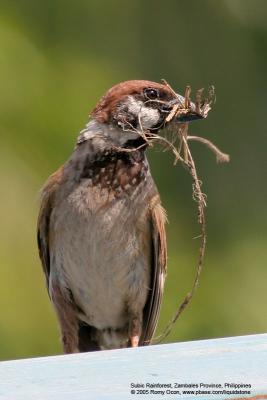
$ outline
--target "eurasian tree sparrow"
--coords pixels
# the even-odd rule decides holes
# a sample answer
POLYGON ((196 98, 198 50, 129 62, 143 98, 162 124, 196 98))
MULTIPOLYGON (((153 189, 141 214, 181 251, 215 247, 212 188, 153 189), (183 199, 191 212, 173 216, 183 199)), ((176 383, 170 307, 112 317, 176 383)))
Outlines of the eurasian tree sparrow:
MULTIPOLYGON (((145 152, 146 148, 145 133, 157 132, 163 128, 177 98, 167 85, 147 81, 135 80, 121 83, 111 88, 92 111, 90 121, 79 135, 75 149, 67 162, 49 178, 42 191, 41 207, 38 222, 38 246, 50 298, 55 308, 61 329, 63 346, 66 353, 140 346, 150 343, 157 325, 162 298, 166 271, 166 259, 165 212, 161 205, 160 198, 151 174, 145 152)), ((193 111, 183 121, 198 117, 193 111)))

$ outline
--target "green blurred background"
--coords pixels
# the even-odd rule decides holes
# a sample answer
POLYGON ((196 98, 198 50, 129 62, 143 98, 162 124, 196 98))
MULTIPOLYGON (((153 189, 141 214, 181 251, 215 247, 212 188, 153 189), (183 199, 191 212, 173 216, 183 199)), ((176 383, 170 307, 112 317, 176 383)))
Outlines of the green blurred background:
MULTIPOLYGON (((38 191, 48 176, 70 156, 78 132, 85 126, 89 113, 101 95, 116 82, 131 79, 168 80, 181 94, 188 83, 194 90, 213 83, 216 87, 217 101, 207 120, 191 123, 191 133, 208 137, 232 157, 229 165, 216 165, 214 157, 203 145, 193 142, 191 147, 208 197, 208 248, 201 282, 193 301, 174 328, 168 340, 175 341, 259 333, 267 330, 266 310, 267 300, 267 257, 266 253, 267 225, 266 145, 267 83, 267 2, 263 0, 211 0, 119 1, 81 0, 75 1, 52 0, 26 1, 2 0, 0 22, 0 172, 1 179, 0 236, 0 359, 6 359, 62 353, 56 319, 48 298, 37 252, 35 231, 38 208, 38 191)), ((152 150, 149 155, 152 170, 169 217, 168 234, 169 254, 167 286, 159 329, 161 331, 192 284, 198 252, 198 241, 192 239, 200 232, 196 219, 196 206, 191 198, 191 178, 182 167, 172 168, 172 155, 152 150)))

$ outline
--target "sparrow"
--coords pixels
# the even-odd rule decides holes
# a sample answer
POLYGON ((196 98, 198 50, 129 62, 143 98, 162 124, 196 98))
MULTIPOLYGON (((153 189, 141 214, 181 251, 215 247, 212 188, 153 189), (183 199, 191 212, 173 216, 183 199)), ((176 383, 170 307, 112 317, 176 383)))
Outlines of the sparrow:
MULTIPOLYGON (((166 124, 166 119, 177 102, 184 98, 174 93, 167 85, 143 80, 133 80, 120 83, 111 88, 100 100, 91 113, 89 121, 78 137, 75 149, 66 163, 50 176, 42 190, 37 234, 39 253, 46 281, 49 296, 55 309, 60 328, 64 353, 69 353, 141 346, 150 344, 158 322, 166 274, 166 236, 165 232, 166 214, 161 204, 159 193, 151 175, 146 155, 147 144, 145 134, 159 132, 166 124)), ((194 111, 183 117, 182 122, 198 118, 194 111)))

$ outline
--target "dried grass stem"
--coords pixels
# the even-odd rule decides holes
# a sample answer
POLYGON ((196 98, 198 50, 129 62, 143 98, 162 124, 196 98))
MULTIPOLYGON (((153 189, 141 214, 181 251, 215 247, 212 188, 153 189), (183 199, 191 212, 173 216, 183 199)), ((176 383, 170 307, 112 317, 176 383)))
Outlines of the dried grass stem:
MULTIPOLYGON (((206 230, 206 220, 205 216, 206 196, 201 190, 202 183, 198 176, 195 164, 188 142, 191 141, 198 141, 207 146, 216 156, 217 162, 229 162, 229 155, 222 152, 208 139, 197 136, 188 135, 188 123, 173 123, 173 143, 166 138, 157 134, 144 130, 142 126, 141 113, 141 108, 138 116, 139 128, 135 128, 126 121, 123 128, 126 131, 131 131, 138 134, 144 139, 144 143, 137 148, 117 148, 121 151, 130 152, 138 150, 146 146, 153 146, 154 143, 160 143, 166 149, 170 150, 174 156, 174 165, 179 161, 186 167, 192 178, 192 197, 197 202, 198 212, 198 221, 201 227, 201 233, 196 237, 201 239, 195 277, 193 283, 191 290, 187 294, 184 299, 178 307, 174 315, 167 325, 162 334, 154 339, 151 343, 161 343, 169 334, 173 326, 183 311, 190 302, 194 294, 199 283, 200 277, 202 271, 205 252, 207 239, 206 230), (177 139, 178 141, 177 148, 174 144, 177 139)), ((169 88, 178 101, 173 107, 169 114, 165 119, 165 123, 170 123, 178 116, 188 113, 190 110, 190 95, 191 89, 187 85, 183 103, 177 94, 165 80, 161 80, 169 88)), ((196 111, 205 118, 208 114, 212 100, 211 99, 215 96, 214 87, 210 87, 209 98, 202 102, 203 89, 198 90, 196 96, 196 111)))

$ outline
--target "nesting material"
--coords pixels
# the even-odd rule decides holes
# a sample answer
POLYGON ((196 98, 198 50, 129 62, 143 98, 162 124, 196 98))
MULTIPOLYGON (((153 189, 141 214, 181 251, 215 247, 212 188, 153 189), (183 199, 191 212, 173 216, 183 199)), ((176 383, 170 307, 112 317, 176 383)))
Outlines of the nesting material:
MULTIPOLYGON (((179 162, 189 171, 193 182, 192 185, 192 199, 197 202, 198 216, 198 222, 200 225, 200 235, 196 237, 200 238, 200 245, 195 278, 191 289, 187 294, 181 304, 178 305, 177 310, 165 329, 161 335, 153 340, 153 343, 160 343, 166 338, 171 331, 172 327, 191 300, 198 285, 202 269, 207 241, 205 212, 206 204, 206 196, 202 189, 202 181, 199 179, 195 163, 190 149, 189 142, 193 141, 197 141, 205 145, 215 154, 217 162, 227 162, 230 160, 229 155, 224 153, 208 139, 199 136, 189 135, 188 131, 189 127, 189 122, 183 122, 187 115, 195 115, 196 119, 203 119, 207 118, 212 105, 215 101, 215 91, 213 86, 210 87, 206 97, 204 97, 204 89, 197 90, 195 97, 195 103, 192 103, 190 99, 191 90, 190 85, 186 87, 184 97, 178 95, 166 81, 162 80, 163 84, 167 85, 177 99, 178 100, 170 111, 164 122, 162 128, 166 127, 171 134, 171 140, 158 134, 144 130, 141 123, 141 118, 139 118, 139 128, 137 129, 127 123, 125 130, 137 133, 143 138, 144 142, 138 149, 144 146, 152 146, 156 143, 160 144, 164 150, 170 150, 174 157, 174 166, 179 162)), ((136 151, 136 149, 120 149, 120 151, 136 151)))

